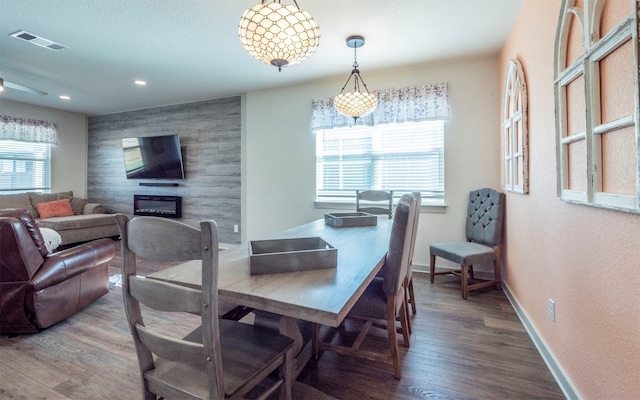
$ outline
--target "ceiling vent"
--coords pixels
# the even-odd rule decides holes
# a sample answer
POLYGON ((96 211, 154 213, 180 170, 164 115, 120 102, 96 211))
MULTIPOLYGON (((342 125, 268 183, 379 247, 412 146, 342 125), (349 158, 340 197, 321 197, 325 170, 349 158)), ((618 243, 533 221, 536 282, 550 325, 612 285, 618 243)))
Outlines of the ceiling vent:
POLYGON ((68 48, 68 47, 30 33, 23 30, 21 30, 10 35, 10 36, 27 41, 29 43, 55 51, 60 51, 68 48))

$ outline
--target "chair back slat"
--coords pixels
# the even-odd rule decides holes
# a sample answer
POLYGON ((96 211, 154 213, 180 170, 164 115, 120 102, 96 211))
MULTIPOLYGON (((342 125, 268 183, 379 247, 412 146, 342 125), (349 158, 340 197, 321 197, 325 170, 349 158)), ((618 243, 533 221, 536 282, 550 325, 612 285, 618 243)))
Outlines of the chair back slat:
POLYGON ((202 306, 202 292, 199 290, 188 288, 152 279, 147 279, 139 276, 131 275, 128 279, 130 295, 141 303, 158 311, 169 312, 186 312, 196 314, 200 314, 202 306))
POLYGON ((162 331, 152 328, 146 327, 140 324, 136 324, 136 330, 139 339, 145 347, 149 349, 154 354, 163 359, 189 364, 195 366, 203 366, 204 362, 203 353, 203 344, 192 342, 166 335, 162 331))
POLYGON ((393 191, 375 190, 366 190, 364 191, 356 190, 356 212, 365 212, 377 215, 387 215, 392 219, 393 207, 393 191))
POLYGON ((201 232, 197 228, 165 218, 151 217, 137 217, 129 221, 128 228, 128 247, 138 255, 145 258, 160 261, 181 261, 201 259, 202 255, 201 240, 201 232))
POLYGON ((465 229, 465 234, 468 241, 476 242, 490 246, 496 246, 501 242, 503 230, 503 225, 505 205, 505 194, 490 188, 483 188, 470 192, 465 229))
POLYGON ((398 294, 406 277, 411 249, 411 237, 413 229, 414 213, 416 212, 415 201, 411 195, 406 194, 398 201, 394 215, 389 247, 384 267, 384 292, 388 295, 394 296, 398 294))

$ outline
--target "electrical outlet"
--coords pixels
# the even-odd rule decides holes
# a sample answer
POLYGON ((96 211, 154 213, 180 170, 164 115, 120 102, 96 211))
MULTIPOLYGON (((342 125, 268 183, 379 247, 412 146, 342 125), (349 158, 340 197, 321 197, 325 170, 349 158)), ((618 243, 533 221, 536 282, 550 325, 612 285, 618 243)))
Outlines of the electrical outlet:
POLYGON ((236 223, 234 226, 234 232, 237 233, 239 232, 239 227, 236 223))
POLYGON ((555 302, 553 299, 549 298, 548 301, 549 314, 549 318, 554 322, 555 322, 555 302))

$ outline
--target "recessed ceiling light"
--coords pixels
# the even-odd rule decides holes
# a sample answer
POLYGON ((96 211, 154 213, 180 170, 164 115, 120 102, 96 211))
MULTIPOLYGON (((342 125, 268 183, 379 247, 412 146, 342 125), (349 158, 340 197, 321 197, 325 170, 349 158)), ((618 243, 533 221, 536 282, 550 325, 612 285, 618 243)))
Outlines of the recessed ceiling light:
POLYGON ((147 84, 147 82, 142 80, 135 80, 134 82, 136 85, 143 86, 147 84))
POLYGON ((59 98, 65 100, 70 100, 71 98, 70 96, 64 95, 60 95, 59 98))

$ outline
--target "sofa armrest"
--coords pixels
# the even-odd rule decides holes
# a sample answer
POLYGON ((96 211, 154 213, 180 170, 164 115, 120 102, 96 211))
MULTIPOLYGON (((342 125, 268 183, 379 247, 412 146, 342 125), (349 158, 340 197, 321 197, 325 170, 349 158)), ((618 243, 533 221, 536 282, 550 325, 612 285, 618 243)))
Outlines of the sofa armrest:
POLYGON ((6 217, 0 217, 0 333, 37 332, 36 328, 29 320, 24 305, 28 282, 35 273, 43 261, 42 257, 21 221, 16 218, 6 217))
POLYGON ((75 247, 55 253, 46 258, 40 269, 37 272, 29 283, 29 290, 33 292, 55 285, 111 260, 117 253, 117 243, 113 240, 104 238, 85 243, 75 247))
POLYGON ((83 215, 94 214, 102 214, 106 212, 104 205, 99 203, 86 203, 83 210, 83 215))

